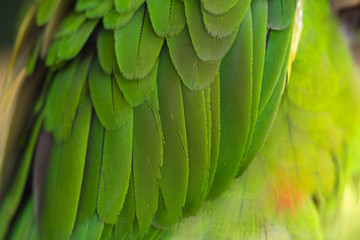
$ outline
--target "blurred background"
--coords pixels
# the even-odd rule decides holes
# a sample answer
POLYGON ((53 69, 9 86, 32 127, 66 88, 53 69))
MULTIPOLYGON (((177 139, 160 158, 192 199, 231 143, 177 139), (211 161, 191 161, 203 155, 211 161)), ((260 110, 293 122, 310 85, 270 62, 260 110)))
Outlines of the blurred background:
POLYGON ((1 30, 0 39, 0 83, 4 78, 6 73, 6 69, 7 63, 9 59, 13 43, 16 35, 16 31, 20 22, 21 15, 24 8, 22 4, 23 0, 10 0, 12 1, 1 0, 0 6, 0 32, 1 30))

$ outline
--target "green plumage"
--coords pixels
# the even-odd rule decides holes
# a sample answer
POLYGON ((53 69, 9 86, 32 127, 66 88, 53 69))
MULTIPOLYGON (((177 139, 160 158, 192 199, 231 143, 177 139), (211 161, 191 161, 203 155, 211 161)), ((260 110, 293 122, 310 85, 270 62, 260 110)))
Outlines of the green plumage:
MULTIPOLYGON (((236 177, 241 177, 263 144, 276 115, 287 75, 296 1, 284 1, 284 15, 278 16, 280 0, 97 0, 57 1, 41 0, 30 23, 38 28, 34 33, 38 38, 21 56, 26 56, 26 60, 14 63, 16 75, 24 61, 28 76, 38 79, 38 89, 43 88, 36 109, 28 109, 38 119, 34 126, 33 121, 19 130, 27 142, 6 151, 24 153, 21 158, 6 152, 5 162, 16 160, 13 182, 0 199, 0 217, 4 222, 0 228, 0 238, 8 235, 8 226, 17 226, 14 239, 24 236, 29 239, 97 239, 102 240, 133 239, 165 239, 173 233, 167 230, 187 217, 193 218, 214 200, 207 200, 221 195, 236 177), (23 193, 29 174, 34 176, 33 190, 23 193), (28 201, 26 209, 19 208, 19 204, 28 201), (35 171, 29 167, 33 158, 35 171), (33 209, 36 218, 31 214, 29 209, 33 209), (47 75, 46 84, 41 80, 47 75)), ((206 239, 222 237, 208 233, 206 239)), ((13 134, 19 142, 18 135, 13 134)))

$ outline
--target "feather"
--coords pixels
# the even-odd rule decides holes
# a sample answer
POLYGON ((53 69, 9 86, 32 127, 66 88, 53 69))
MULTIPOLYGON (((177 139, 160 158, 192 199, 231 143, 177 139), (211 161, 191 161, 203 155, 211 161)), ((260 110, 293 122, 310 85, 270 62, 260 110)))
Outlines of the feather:
POLYGON ((212 14, 216 15, 220 15, 224 14, 229 11, 236 5, 238 1, 247 1, 245 0, 225 0, 221 1, 213 0, 201 0, 203 6, 205 10, 212 14))
POLYGON ((36 121, 27 146, 25 151, 21 158, 16 170, 14 178, 12 180, 11 185, 7 190, 6 194, 1 198, 0 205, 0 239, 4 238, 8 228, 18 208, 23 194, 25 189, 26 181, 28 178, 33 155, 35 148, 36 143, 38 139, 40 130, 43 121, 43 117, 41 114, 36 121))
POLYGON ((86 18, 86 16, 82 13, 73 12, 71 13, 63 19, 54 37, 57 38, 61 38, 68 35, 73 33, 75 31, 85 22, 86 18))
MULTIPOLYGON (((63 142, 67 140, 70 135, 72 126, 76 111, 78 105, 80 100, 80 96, 84 89, 86 81, 88 75, 88 71, 91 63, 92 58, 91 54, 80 58, 78 63, 76 64, 76 68, 75 72, 69 82, 71 82, 66 95, 65 100, 64 111, 60 112, 61 116, 61 119, 58 126, 56 128, 53 133, 56 142, 63 142)), ((58 110, 56 106, 53 106, 55 111, 58 110)), ((63 84, 63 81, 58 84, 63 84)), ((58 92, 58 89, 54 90, 58 92)))
POLYGON ((163 152, 163 148, 162 141, 163 137, 159 113, 159 108, 157 94, 157 89, 155 88, 150 100, 134 108, 134 119, 133 142, 133 162, 132 162, 134 186, 136 217, 141 235, 145 234, 149 228, 158 205, 158 182, 160 178, 160 168, 162 164, 163 152))
POLYGON ((120 14, 114 11, 114 9, 112 9, 104 16, 103 21, 104 28, 108 30, 112 30, 120 28, 124 26, 130 21, 133 16, 135 12, 136 11, 131 11, 124 13, 120 14))
POLYGON ((64 37, 60 40, 58 54, 58 58, 65 60, 66 60, 70 59, 74 57, 80 52, 83 47, 97 24, 99 20, 95 19, 96 20, 88 20, 83 23, 78 29, 78 30, 69 35, 68 35, 64 37))
POLYGON ((117 83, 125 98, 128 103, 133 107, 137 106, 150 98, 150 96, 155 87, 158 69, 158 60, 155 65, 148 75, 143 78, 144 79, 129 80, 123 77, 122 73, 116 73, 115 75, 117 83))
POLYGON ((189 31, 191 38, 195 51, 200 59, 204 61, 220 61, 224 57, 226 53, 230 48, 236 37, 237 31, 233 32, 230 36, 222 39, 215 39, 211 37, 206 30, 203 21, 203 17, 202 17, 200 1, 196 0, 188 0, 184 1, 185 5, 185 10, 189 31))
POLYGON ((114 73, 117 68, 117 63, 115 53, 115 48, 114 35, 113 31, 108 31, 103 29, 98 33, 97 40, 97 48, 98 58, 101 66, 104 72, 108 74, 114 73))
POLYGON ((144 6, 138 9, 131 21, 127 25, 122 28, 115 30, 115 50, 120 71, 122 72, 125 78, 132 79, 140 79, 146 76, 151 70, 155 64, 161 49, 164 39, 159 37, 154 33, 147 10, 144 6))
POLYGON ((95 110, 100 121, 103 126, 108 130, 112 130, 125 124, 129 118, 131 114, 132 110, 131 106, 126 102, 115 81, 114 76, 105 74, 100 66, 99 61, 95 60, 90 72, 89 77, 89 87, 92 100, 95 110))
POLYGON ((91 113, 91 104, 88 96, 84 103, 80 106, 75 120, 72 134, 68 142, 58 145, 54 145, 52 149, 49 165, 47 171, 45 172, 46 178, 45 188, 42 196, 43 202, 39 210, 39 223, 40 237, 44 239, 67 239, 70 237, 73 227, 75 221, 83 174, 90 123, 91 113))
POLYGON ((167 227, 172 224, 176 223, 182 214, 182 208, 185 204, 187 188, 188 188, 189 162, 188 157, 187 142, 183 101, 181 87, 181 81, 172 64, 167 47, 164 47, 160 55, 160 59, 158 77, 158 88, 159 98, 160 114, 164 138, 164 150, 163 165, 161 169, 161 178, 159 183, 161 190, 161 194, 159 197, 159 207, 155 220, 157 226, 167 227))
POLYGON ((61 0, 42 0, 39 5, 38 12, 37 10, 36 20, 37 24, 41 26, 48 22, 49 20, 54 14, 60 4, 61 0))
POLYGON ((115 4, 115 6, 116 12, 121 13, 121 14, 127 12, 135 10, 139 8, 145 1, 146 0, 114 0, 115 4))
POLYGON ((55 76, 50 88, 47 99, 44 111, 44 115, 45 119, 44 124, 46 130, 51 132, 55 130, 59 125, 64 111, 66 106, 68 92, 69 92, 71 85, 79 60, 78 57, 76 60, 71 62, 64 68, 58 71, 55 76))
POLYGON ((280 75, 281 71, 283 65, 290 40, 291 32, 292 27, 288 27, 287 29, 279 31, 275 30, 269 30, 269 33, 266 52, 262 84, 261 95, 259 109, 259 114, 262 112, 270 97, 275 87, 280 75))
POLYGON ((110 224, 115 224, 117 220, 124 203, 128 187, 128 184, 130 176, 132 159, 133 121, 132 114, 125 124, 117 129, 110 131, 104 130, 102 137, 102 139, 101 166, 100 178, 98 190, 97 210, 101 221, 110 224))
POLYGON ((75 10, 78 12, 81 12, 85 10, 85 11, 89 9, 95 8, 101 1, 99 0, 76 0, 75 10))
POLYGON ((230 10, 225 13, 221 15, 215 15, 206 11, 204 8, 204 4, 206 0, 204 0, 201 10, 203 15, 203 19, 206 29, 211 36, 215 38, 224 38, 229 36, 238 29, 239 26, 246 14, 250 6, 251 0, 237 0, 237 2, 230 10))
POLYGON ((193 47, 188 30, 186 27, 180 34, 175 37, 171 38, 167 38, 167 45, 168 43, 171 59, 177 72, 180 76, 185 86, 192 90, 201 90, 205 89, 210 86, 214 79, 217 72, 219 71, 220 61, 216 62, 205 62, 199 59, 193 47))
POLYGON ((90 9, 85 12, 86 17, 92 19, 96 18, 100 18, 104 16, 106 14, 112 9, 114 2, 113 0, 103 0, 94 8, 90 9))
POLYGON ((28 76, 32 75, 35 69, 36 65, 37 62, 40 54, 40 50, 43 37, 43 33, 41 33, 38 37, 37 41, 34 47, 32 52, 29 57, 29 59, 27 65, 27 74, 28 76))
POLYGON ((192 91, 182 85, 182 92, 186 127, 188 151, 189 157, 189 175, 187 195, 184 210, 188 214, 194 214, 201 206, 207 194, 207 185, 209 173, 210 161, 208 151, 206 116, 205 101, 204 91, 192 91))
POLYGON ((296 8, 298 0, 270 0, 272 1, 268 1, 268 28, 276 30, 282 30, 288 27, 294 21, 296 8))
POLYGON ((220 78, 218 72, 214 81, 210 88, 210 101, 211 123, 211 135, 210 140, 211 138, 210 163, 209 172, 208 191, 210 191, 214 178, 216 170, 219 153, 220 141, 220 78))
POLYGON ((230 184, 236 175, 240 165, 241 160, 245 151, 245 146, 250 126, 250 122, 252 95, 252 75, 253 43, 252 20, 250 8, 247 14, 242 22, 235 42, 231 49, 222 62, 220 68, 220 113, 221 120, 220 145, 218 161, 216 173, 210 193, 210 197, 215 197, 222 193, 230 184))
POLYGON ((179 0, 148 0, 146 1, 150 17, 154 30, 156 34, 163 37, 168 36, 175 36, 181 32, 184 28, 186 24, 186 21, 184 7, 184 3, 179 0))
MULTIPOLYGON (((253 158, 247 158, 247 153, 251 146, 252 141, 255 127, 258 117, 258 111, 259 107, 261 90, 262 86, 263 72, 265 56, 266 43, 267 35, 267 0, 254 0, 251 5, 251 9, 253 25, 253 68, 252 75, 253 73, 252 93, 251 116, 251 120, 249 134, 247 139, 246 148, 246 152, 242 161, 241 165, 248 166, 253 158)), ((242 169, 246 169, 246 167, 242 167, 242 169)))

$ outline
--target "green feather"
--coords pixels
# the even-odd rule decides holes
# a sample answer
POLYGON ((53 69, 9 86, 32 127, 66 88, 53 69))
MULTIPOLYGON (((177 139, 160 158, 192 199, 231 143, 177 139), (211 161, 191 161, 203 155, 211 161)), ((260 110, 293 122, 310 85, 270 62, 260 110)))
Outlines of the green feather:
POLYGON ((246 14, 250 6, 251 0, 238 0, 234 7, 233 7, 228 11, 222 15, 214 15, 208 12, 204 9, 203 4, 201 9, 202 11, 205 27, 209 34, 215 38, 223 38, 227 37, 237 30, 239 26, 246 14))
POLYGON ((81 192, 80 196, 76 222, 78 228, 80 224, 84 223, 87 219, 92 217, 96 209, 100 176, 101 162, 102 153, 103 147, 103 139, 104 129, 97 117, 93 112, 91 126, 89 136, 87 151, 82 184, 81 192))
POLYGON ((186 27, 180 34, 175 37, 171 38, 167 38, 167 45, 168 43, 171 59, 177 72, 180 76, 183 82, 189 89, 194 90, 202 90, 210 86, 214 79, 217 72, 219 71, 220 61, 216 62, 205 62, 199 59, 193 47, 188 30, 186 27))
POLYGON ((36 224, 34 213, 34 208, 32 196, 29 200, 28 199, 24 208, 21 212, 21 215, 16 219, 15 226, 12 230, 9 237, 6 239, 13 240, 18 240, 29 239, 32 231, 34 227, 36 224))
POLYGON ((0 239, 3 239, 5 236, 12 219, 15 215, 17 208, 18 208, 24 191, 30 168, 34 151, 39 134, 42 125, 43 119, 43 115, 41 114, 36 121, 27 146, 25 151, 20 162, 18 163, 17 170, 13 179, 11 185, 7 190, 7 192, 1 200, 0 205, 0 239))
POLYGON ((85 223, 79 225, 77 229, 75 229, 73 234, 71 238, 73 240, 100 240, 104 226, 104 223, 100 221, 96 213, 91 216, 93 217, 87 219, 85 223))
POLYGON ((168 36, 174 36, 180 33, 185 26, 186 25, 186 21, 184 7, 184 3, 179 0, 148 0, 146 1, 150 17, 154 30, 156 34, 163 37, 168 36))
POLYGON ((54 131, 59 125, 64 111, 66 106, 68 92, 69 92, 79 59, 77 59, 71 62, 62 69, 57 72, 51 85, 48 95, 44 111, 45 122, 44 123, 46 131, 54 131))
POLYGON ((120 14, 114 11, 114 9, 112 9, 106 14, 105 15, 103 19, 103 24, 105 29, 112 30, 123 27, 124 26, 130 21, 133 16, 135 12, 136 11, 131 11, 124 13, 120 14))
POLYGON ((163 138, 159 112, 157 93, 157 89, 155 88, 150 100, 134 108, 133 157, 133 173, 134 185, 135 201, 136 217, 138 222, 141 235, 145 234, 149 228, 158 205, 158 182, 160 178, 160 168, 162 164, 163 152, 162 138, 163 138))
POLYGON ((135 10, 139 8, 145 1, 146 0, 114 0, 115 4, 115 6, 116 12, 121 13, 123 13, 135 10))
MULTIPOLYGON (((246 162, 249 163, 255 156, 263 145, 270 131, 272 125, 276 116, 279 106, 281 98, 283 94, 285 82, 287 78, 287 70, 289 58, 290 51, 291 47, 288 47, 287 54, 285 61, 282 67, 281 73, 277 82, 274 90, 267 104, 262 112, 258 117, 255 128, 251 146, 248 153, 246 162)), ((244 168, 240 168, 239 173, 245 172, 246 166, 242 167, 244 168)))
POLYGON ((219 155, 220 139, 220 82, 219 73, 218 73, 215 78, 214 82, 211 86, 210 91, 210 101, 211 123, 211 136, 210 167, 209 172, 208 191, 209 191, 212 185, 214 178, 217 166, 218 157, 219 155))
POLYGON ((100 64, 105 73, 110 74, 115 72, 117 68, 117 63, 115 53, 115 48, 114 35, 113 31, 108 31, 104 29, 103 29, 98 33, 97 42, 97 51, 100 64))
POLYGON ((62 0, 41 0, 37 13, 36 18, 36 23, 41 26, 42 25, 44 25, 54 14, 61 1, 62 0))
POLYGON ((48 67, 54 68, 57 63, 61 62, 58 58, 58 54, 60 43, 60 39, 55 39, 51 44, 48 52, 46 57, 45 64, 48 67))
POLYGON ((82 12, 82 11, 90 9, 95 7, 102 1, 100 0, 76 0, 75 10, 78 12, 82 12))
POLYGON ((89 84, 90 92, 93 104, 98 117, 103 126, 108 130, 111 130, 121 126, 128 120, 131 114, 132 110, 131 106, 126 102, 115 81, 114 76, 106 74, 101 68, 98 60, 95 60, 90 72, 89 77, 89 84))
POLYGON ((135 206, 134 185, 134 180, 132 176, 131 175, 129 182, 129 186, 124 205, 119 216, 118 221, 113 230, 114 234, 114 239, 124 239, 132 229, 135 217, 135 206))
POLYGON ((44 195, 40 197, 43 201, 40 207, 39 214, 39 223, 40 237, 44 239, 67 239, 70 237, 73 227, 75 221, 83 174, 90 123, 91 113, 91 104, 88 96, 79 108, 75 118, 74 127, 69 141, 60 145, 54 145, 52 151, 48 168, 45 177, 46 181, 45 184, 44 195))
POLYGON ((182 85, 182 92, 187 136, 187 140, 189 159, 189 173, 188 188, 184 210, 189 214, 194 214, 201 206, 207 194, 207 186, 209 174, 210 162, 208 150, 206 115, 205 100, 204 91, 192 91, 182 85))
POLYGON ((106 240, 110 239, 110 237, 112 233, 114 226, 115 225, 105 224, 104 223, 104 227, 102 232, 101 239, 99 240, 106 240))
POLYGON ((117 220, 124 203, 128 187, 128 182, 130 177, 132 157, 133 122, 132 114, 125 124, 121 127, 111 131, 105 130, 103 131, 102 140, 102 150, 98 160, 101 160, 101 166, 100 179, 98 193, 97 209, 101 221, 110 224, 115 224, 117 220))
POLYGON ((203 21, 203 17, 202 17, 200 1, 196 0, 184 0, 185 5, 185 9, 188 26, 192 42, 195 50, 199 58, 204 61, 220 61, 225 55, 231 46, 235 39, 238 31, 233 32, 230 36, 222 39, 215 39, 211 37, 206 30, 203 21))
POLYGON ((55 35, 55 38, 61 38, 70 34, 77 30, 85 21, 86 19, 85 15, 82 13, 72 12, 65 18, 63 19, 61 24, 55 35))
POLYGON ((59 124, 54 131, 54 137, 56 142, 66 141, 70 135, 73 122, 78 104, 80 100, 80 96, 84 88, 88 74, 88 72, 92 58, 92 55, 81 57, 76 67, 75 73, 73 75, 68 92, 66 96, 65 104, 64 109, 61 115, 61 119, 59 124))
POLYGON ((250 126, 250 122, 252 95, 252 83, 253 35, 251 11, 249 10, 240 26, 238 34, 234 44, 229 52, 221 63, 220 72, 220 92, 221 130, 219 155, 217 168, 213 184, 210 193, 210 197, 215 197, 222 193, 230 184, 236 175, 240 165, 241 160, 245 151, 245 146, 250 126))
POLYGON ((287 28, 294 20, 296 9, 297 1, 299 0, 272 0, 268 1, 268 28, 277 30, 281 30, 287 28))
POLYGON ((158 69, 158 60, 154 67, 149 74, 142 79, 131 80, 125 79, 121 73, 116 73, 115 75, 118 85, 124 96, 127 102, 133 107, 137 106, 150 98, 151 94, 155 87, 158 69))
POLYGON ((163 165, 161 169, 161 177, 160 181, 161 195, 159 201, 159 208, 155 220, 158 225, 166 227, 177 222, 182 214, 182 208, 185 204, 187 188, 188 188, 189 162, 188 157, 187 142, 183 101, 181 87, 181 81, 173 66, 170 58, 168 49, 165 46, 161 53, 160 58, 158 77, 158 90, 159 96, 160 114, 164 138, 164 152, 163 165))
POLYGON ((155 64, 162 46, 164 39, 159 37, 155 34, 150 21, 149 15, 144 6, 143 5, 135 14, 131 21, 127 25, 122 28, 115 30, 115 47, 118 64, 120 70, 127 79, 140 79, 145 77, 151 70, 155 64))
POLYGON ((287 29, 279 31, 275 30, 270 30, 268 40, 266 52, 265 57, 265 61, 263 77, 262 84, 261 95, 259 109, 259 113, 262 112, 270 97, 275 87, 280 75, 282 67, 284 62, 290 39, 292 28, 288 27, 287 29))
MULTIPOLYGON (((253 64, 252 95, 251 116, 251 120, 249 134, 247 139, 246 150, 247 151, 250 149, 256 123, 258 117, 258 113, 262 83, 266 44, 267 34, 267 0, 253 0, 251 7, 253 26, 253 64)), ((242 162, 242 165, 248 165, 252 159, 247 158, 247 153, 246 153, 242 162)))
POLYGON ((229 11, 236 5, 238 1, 241 2, 248 1, 246 0, 220 0, 222 1, 216 0, 201 0, 203 6, 205 10, 212 14, 216 15, 220 15, 224 14, 229 11))
POLYGON ((96 20, 88 20, 83 23, 78 29, 71 34, 68 35, 64 37, 60 40, 58 54, 58 58, 65 60, 71 59, 72 58, 76 56, 81 50, 85 44, 87 40, 97 24, 99 20, 95 19, 96 20))
POLYGON ((113 0, 103 0, 94 8, 90 9, 85 12, 86 17, 91 19, 103 17, 106 14, 112 9, 113 5, 113 0))

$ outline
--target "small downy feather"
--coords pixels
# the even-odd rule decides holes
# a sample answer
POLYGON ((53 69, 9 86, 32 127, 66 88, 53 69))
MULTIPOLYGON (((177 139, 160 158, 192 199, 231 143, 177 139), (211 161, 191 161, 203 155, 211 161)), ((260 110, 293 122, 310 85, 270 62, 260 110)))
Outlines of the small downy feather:
POLYGON ((156 84, 156 81, 158 69, 158 60, 155 65, 148 75, 141 79, 131 80, 124 78, 121 73, 116 73, 115 75, 117 83, 125 98, 128 103, 133 107, 137 106, 150 98, 152 92, 156 84))
POLYGON ((133 142, 133 160, 132 164, 134 184, 135 202, 136 216, 141 235, 145 234, 148 230, 158 206, 158 182, 160 178, 160 168, 162 164, 163 152, 163 145, 162 141, 163 137, 162 129, 160 120, 158 99, 157 94, 157 89, 155 88, 150 99, 146 102, 134 108, 134 119, 133 142))
POLYGON ((107 75, 101 68, 98 60, 96 59, 91 68, 89 75, 89 87, 92 100, 95 110, 100 121, 104 127, 108 130, 112 130, 121 126, 128 120, 131 114, 132 110, 131 106, 126 102, 116 83, 116 81, 112 75, 107 75))
POLYGON ((252 95, 252 77, 253 39, 252 18, 250 9, 242 22, 234 44, 223 60, 220 67, 220 102, 221 120, 220 145, 217 169, 211 190, 209 194, 210 197, 215 197, 222 193, 229 185, 235 177, 239 168, 245 150, 246 140, 249 132, 250 122, 252 95))
POLYGON ((151 70, 155 64, 161 49, 164 39, 159 37, 155 34, 151 24, 149 16, 145 6, 142 6, 135 14, 131 21, 127 25, 122 28, 115 30, 115 47, 118 65, 120 70, 127 79, 140 79, 145 77, 151 70))
POLYGON ((199 210, 207 194, 207 186, 209 174, 210 162, 208 151, 208 137, 206 119, 206 114, 204 90, 202 91, 193 91, 182 85, 182 93, 184 105, 184 111, 186 127, 189 159, 189 176, 188 187, 184 211, 188 214, 194 214, 199 210))
POLYGON ((66 36, 61 39, 59 44, 58 55, 57 53, 58 58, 65 60, 71 59, 77 55, 85 44, 88 39, 90 35, 93 31, 99 20, 97 19, 93 19, 95 20, 86 20, 78 29, 78 30, 73 32, 73 33, 66 36))
POLYGON ((52 149, 49 165, 45 174, 46 183, 43 194, 40 198, 43 202, 39 210, 39 223, 40 237, 44 239, 67 239, 70 237, 75 221, 83 174, 91 115, 91 105, 90 98, 86 97, 83 104, 79 108, 75 119, 73 131, 70 138, 66 143, 58 145, 55 144, 52 149))
POLYGON ((164 46, 160 56, 158 79, 158 90, 159 96, 160 114, 164 138, 164 150, 163 165, 161 169, 161 178, 159 183, 161 190, 161 194, 159 198, 159 208, 155 219, 156 225, 166 227, 177 222, 181 216, 182 212, 182 208, 185 204, 187 188, 188 188, 189 163, 188 154, 183 100, 181 88, 181 81, 172 64, 167 47, 164 46))
POLYGON ((220 61, 225 55, 232 45, 237 34, 237 30, 230 35, 222 39, 215 39, 211 37, 206 30, 203 21, 203 17, 202 17, 200 1, 192 0, 184 1, 185 6, 185 10, 189 31, 194 48, 199 58, 204 61, 220 61))
POLYGON ((201 90, 205 89, 210 86, 214 79, 217 72, 219 71, 220 61, 216 62, 205 62, 199 59, 193 47, 187 26, 182 32, 175 37, 171 38, 167 38, 167 45, 168 43, 171 59, 177 72, 180 76, 185 86, 192 90, 201 90))
POLYGON ((157 35, 164 37, 167 36, 174 36, 181 32, 184 27, 185 27, 186 23, 184 4, 181 0, 148 0, 146 1, 151 21, 155 31, 157 35))
POLYGON ((97 51, 100 64, 104 72, 108 74, 114 73, 117 68, 117 63, 115 53, 115 46, 114 35, 113 31, 108 31, 104 29, 103 29, 98 33, 97 40, 97 51))
POLYGON ((227 37, 237 30, 239 26, 246 14, 250 6, 251 0, 238 0, 234 7, 233 7, 228 11, 222 15, 214 15, 206 11, 202 4, 202 9, 203 19, 206 29, 209 33, 209 34, 215 38, 222 38, 227 37))

